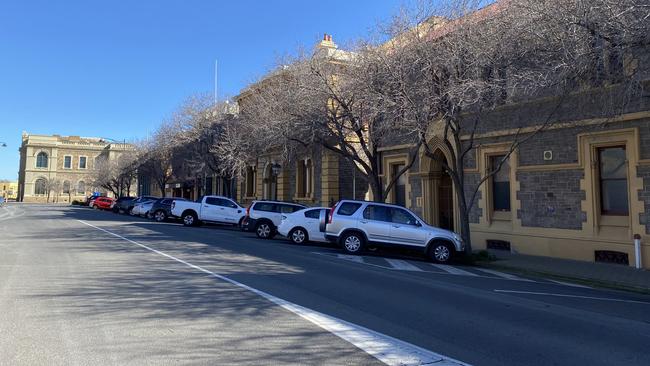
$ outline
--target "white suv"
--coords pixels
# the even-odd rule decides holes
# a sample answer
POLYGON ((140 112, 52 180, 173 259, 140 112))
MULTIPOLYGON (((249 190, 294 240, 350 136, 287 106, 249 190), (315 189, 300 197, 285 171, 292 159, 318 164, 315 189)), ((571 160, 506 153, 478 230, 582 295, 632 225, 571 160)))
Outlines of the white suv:
POLYGON ((356 254, 362 251, 365 245, 370 244, 380 246, 399 246, 420 250, 436 262, 443 263, 450 261, 454 254, 464 251, 464 244, 459 235, 453 232, 428 225, 414 213, 400 206, 373 202, 344 200, 337 203, 328 214, 321 215, 320 229, 325 232, 325 237, 330 241, 339 243, 346 252, 356 254))
POLYGON ((253 201, 247 210, 247 214, 242 223, 242 228, 246 231, 254 231, 259 238, 270 239, 276 235, 278 226, 282 219, 282 214, 289 214, 306 208, 306 206, 298 204, 278 201, 253 201))

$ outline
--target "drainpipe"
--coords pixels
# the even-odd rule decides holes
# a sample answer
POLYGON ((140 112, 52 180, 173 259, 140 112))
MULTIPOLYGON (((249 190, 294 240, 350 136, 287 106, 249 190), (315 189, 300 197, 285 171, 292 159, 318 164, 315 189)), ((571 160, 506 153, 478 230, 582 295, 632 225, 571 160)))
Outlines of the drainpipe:
POLYGON ((640 234, 635 234, 634 236, 635 256, 635 266, 638 270, 642 268, 641 253, 641 238, 640 234))

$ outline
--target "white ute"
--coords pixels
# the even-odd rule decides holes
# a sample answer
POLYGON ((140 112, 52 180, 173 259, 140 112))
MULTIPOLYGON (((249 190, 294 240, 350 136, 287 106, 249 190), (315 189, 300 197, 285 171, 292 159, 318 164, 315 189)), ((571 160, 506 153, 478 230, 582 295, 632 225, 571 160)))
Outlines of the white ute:
POLYGON ((171 207, 171 212, 173 216, 180 217, 185 226, 195 226, 203 222, 220 223, 224 224, 241 225, 241 221, 245 216, 245 209, 229 198, 221 196, 204 196, 200 202, 173 200, 171 207))

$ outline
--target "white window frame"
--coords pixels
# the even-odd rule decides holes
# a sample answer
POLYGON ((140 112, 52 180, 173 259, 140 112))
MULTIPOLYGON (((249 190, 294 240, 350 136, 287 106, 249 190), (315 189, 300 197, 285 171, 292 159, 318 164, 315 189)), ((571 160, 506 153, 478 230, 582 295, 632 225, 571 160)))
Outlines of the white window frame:
POLYGON ((72 155, 64 155, 63 160, 63 168, 66 169, 72 169, 72 165, 73 157, 72 155), (70 159, 70 166, 68 167, 67 168, 65 164, 66 162, 66 158, 69 157, 70 159))
POLYGON ((78 161, 78 169, 81 169, 86 170, 88 167, 88 157, 84 155, 80 155, 78 161), (81 164, 81 158, 84 158, 85 160, 85 165, 82 169, 81 164))

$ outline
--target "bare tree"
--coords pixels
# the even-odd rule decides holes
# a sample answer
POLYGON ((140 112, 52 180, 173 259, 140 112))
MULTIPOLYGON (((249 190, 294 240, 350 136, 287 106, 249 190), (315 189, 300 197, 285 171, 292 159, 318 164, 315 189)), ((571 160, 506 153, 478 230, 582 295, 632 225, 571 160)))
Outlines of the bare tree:
POLYGON ((382 180, 381 156, 379 149, 384 141, 400 132, 400 125, 393 119, 386 118, 381 102, 367 96, 368 82, 375 82, 366 76, 368 65, 353 53, 341 51, 332 47, 319 48, 313 54, 301 56, 280 67, 269 76, 249 88, 240 99, 241 111, 239 120, 228 125, 225 132, 229 139, 223 139, 218 151, 235 165, 240 165, 248 159, 252 159, 261 152, 280 154, 289 161, 297 149, 320 146, 350 161, 368 181, 374 200, 384 202, 398 178, 412 166, 421 143, 414 137, 415 146, 410 150, 408 162, 396 175, 389 177, 385 186, 382 180))
POLYGON ((136 151, 125 151, 115 158, 110 159, 106 156, 102 156, 97 159, 93 174, 93 186, 100 187, 112 192, 115 197, 121 197, 126 195, 130 195, 132 185, 136 178, 138 163, 138 156, 136 151))
POLYGON ((615 115, 638 91, 639 79, 623 73, 634 65, 624 65, 626 55, 638 55, 638 48, 648 45, 648 7, 637 1, 584 0, 580 1, 542 0, 519 0, 501 1, 482 8, 484 1, 450 1, 421 9, 413 16, 403 12, 388 28, 391 40, 380 47, 370 48, 364 59, 376 64, 374 78, 380 87, 370 89, 377 99, 385 101, 388 113, 401 121, 417 135, 426 155, 433 159, 439 159, 431 143, 431 135, 435 132, 451 157, 441 164, 454 183, 460 214, 460 229, 467 251, 471 251, 469 217, 481 185, 497 173, 513 152, 522 145, 560 120, 557 111, 584 88, 618 83, 620 93, 608 93, 598 113, 605 116, 615 115), (532 127, 529 119, 514 119, 505 127, 512 131, 504 157, 495 165, 480 173, 479 181, 468 185, 465 172, 466 161, 480 144, 475 135, 491 130, 489 115, 503 105, 541 97, 551 97, 548 106, 532 127))

